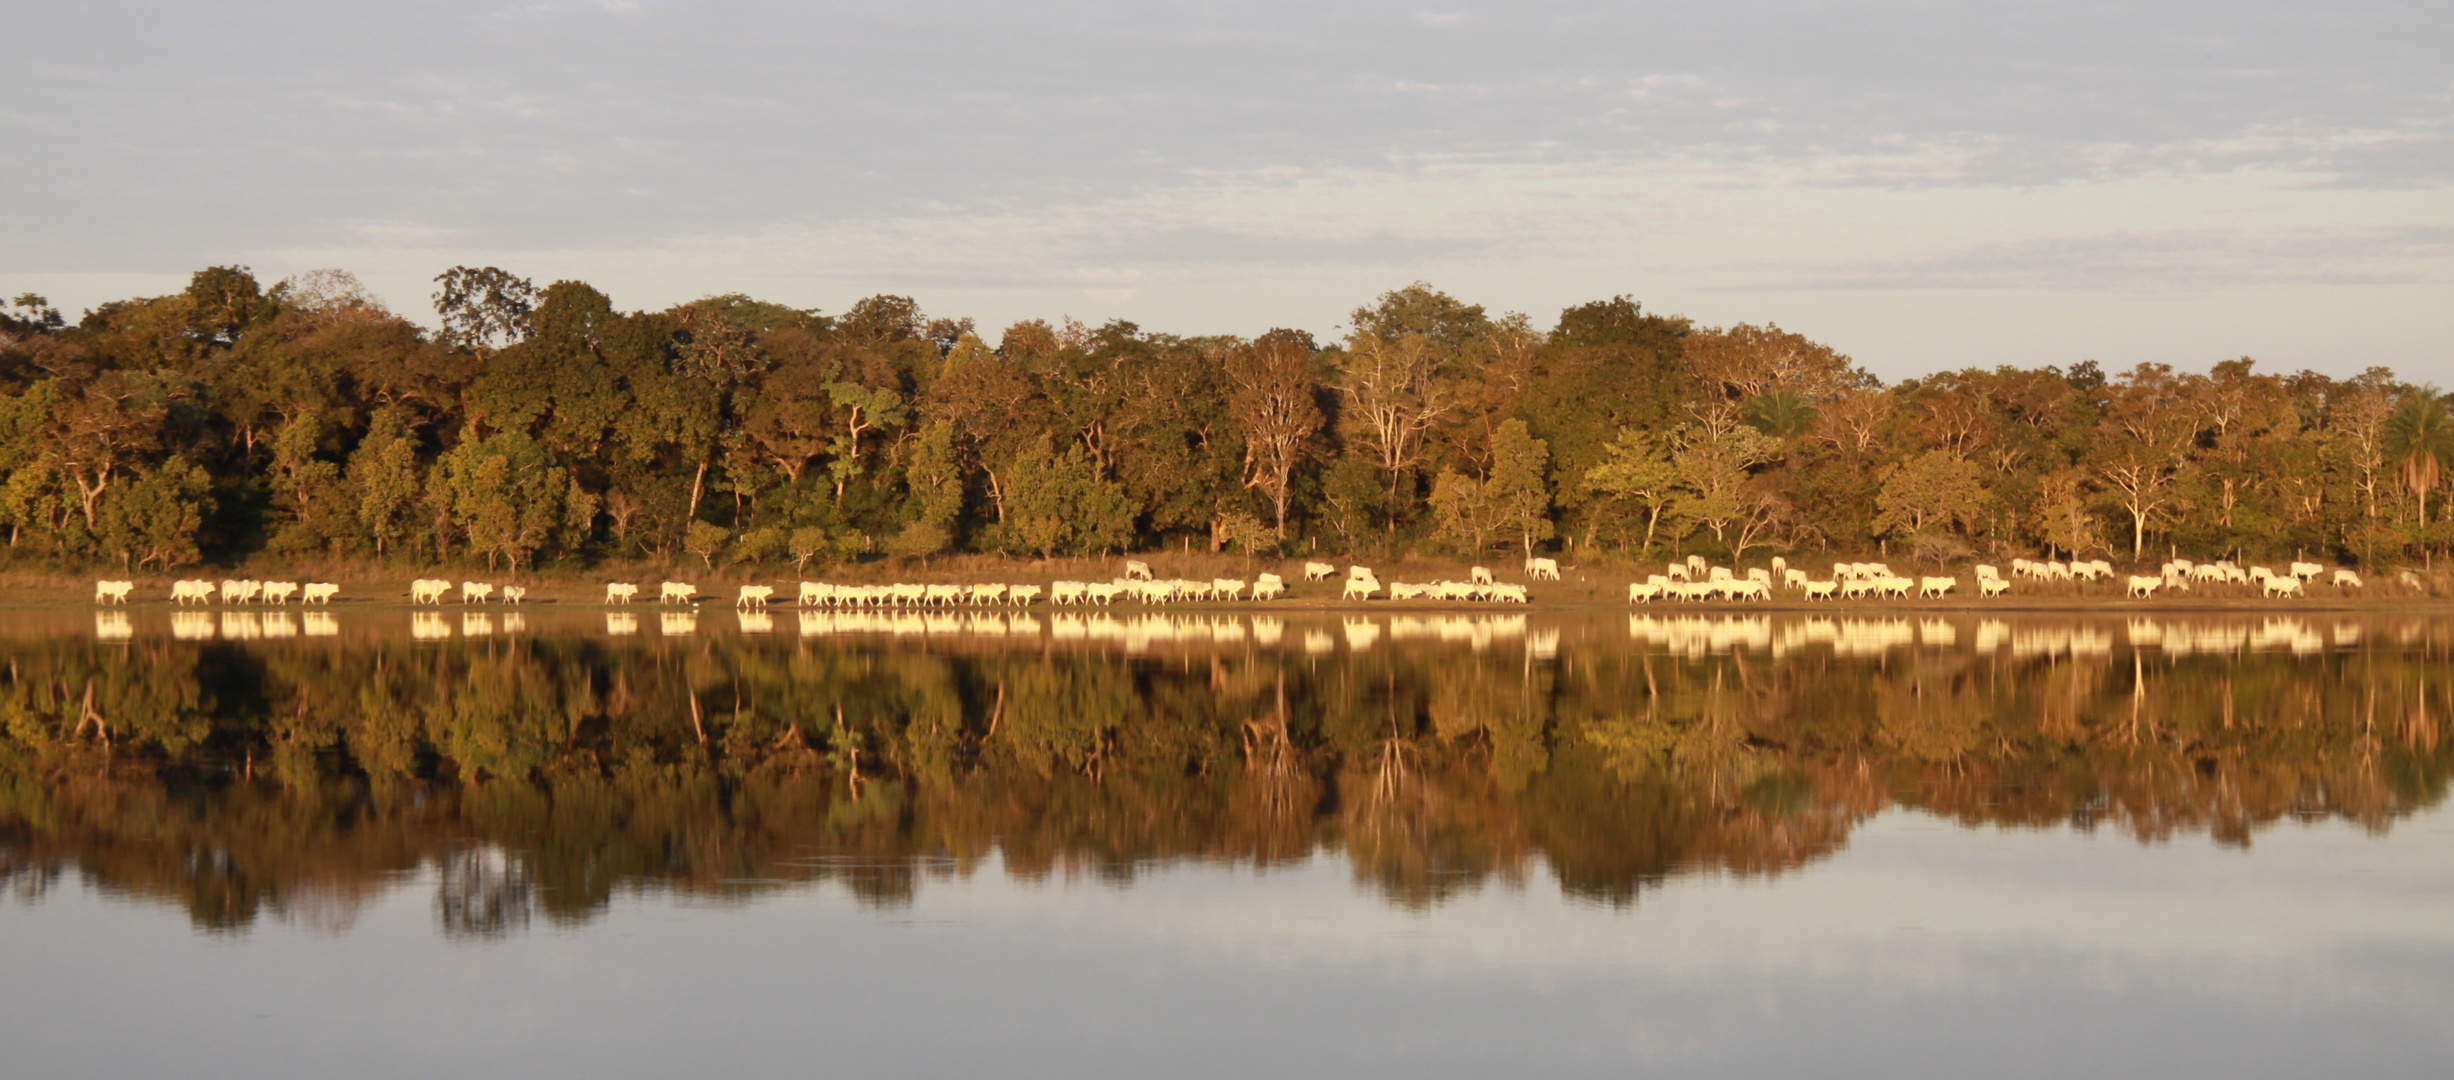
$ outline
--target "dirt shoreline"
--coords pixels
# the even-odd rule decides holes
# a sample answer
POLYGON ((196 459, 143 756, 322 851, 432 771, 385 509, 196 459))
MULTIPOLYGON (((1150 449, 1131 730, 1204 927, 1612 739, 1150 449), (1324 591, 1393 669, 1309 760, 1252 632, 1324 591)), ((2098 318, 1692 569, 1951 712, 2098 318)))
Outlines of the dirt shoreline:
MULTIPOLYGON (((2454 612, 2454 597, 2437 597, 2379 580, 2356 594, 2318 584, 2303 598, 2267 599, 2236 585, 2141 600, 2127 599, 2118 584, 2015 583, 2010 596, 1808 601, 1791 594, 1760 602, 1627 602, 1627 585, 1651 571, 1623 565, 1564 568, 1562 582, 1527 581, 1511 567, 1498 569, 1500 580, 1524 583, 1531 593, 1529 604, 1424 600, 1341 601, 1339 580, 1305 582, 1300 561, 1246 561, 1229 556, 1171 553, 1144 556, 1158 577, 1250 579, 1259 572, 1277 572, 1288 582, 1289 596, 1273 601, 1191 601, 1154 605, 1121 599, 1103 611, 1353 613, 1383 611, 1710 614, 1996 613, 2000 614, 2289 613, 2437 614, 2454 612)), ((0 572, 0 610, 94 610, 93 585, 100 576, 135 581, 129 610, 176 609, 168 598, 172 581, 191 578, 334 582, 341 588, 330 610, 410 610, 408 583, 418 576, 521 585, 529 591, 523 607, 535 610, 654 610, 657 585, 667 579, 695 584, 698 609, 731 607, 741 584, 774 585, 774 609, 790 608, 801 579, 845 584, 966 583, 1040 584, 1062 579, 1108 580, 1122 570, 1123 559, 1021 561, 972 556, 939 560, 927 566, 874 564, 796 575, 789 571, 693 573, 687 569, 636 565, 515 575, 460 568, 416 572, 343 566, 217 568, 178 574, 71 576, 56 573, 0 572), (602 591, 608 581, 636 582, 643 595, 630 605, 605 605, 602 591)), ((1466 579, 1465 563, 1376 560, 1381 582, 1466 579)), ((190 610, 278 609, 268 604, 214 604, 190 610)), ((460 607, 455 587, 444 608, 460 607)), ((1048 609, 1045 596, 1031 608, 1048 609)), ((499 601, 470 607, 504 607, 499 601)))

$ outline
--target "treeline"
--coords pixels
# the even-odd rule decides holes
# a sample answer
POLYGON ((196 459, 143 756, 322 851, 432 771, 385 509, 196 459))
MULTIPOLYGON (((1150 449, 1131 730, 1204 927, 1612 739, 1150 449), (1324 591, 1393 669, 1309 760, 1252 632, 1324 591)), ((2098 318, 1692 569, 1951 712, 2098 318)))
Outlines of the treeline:
POLYGON ((395 640, 263 648, 55 636, 0 644, 0 892, 35 895, 69 872, 121 895, 155 896, 221 928, 389 890, 421 867, 441 867, 439 914, 453 933, 500 933, 531 917, 584 921, 628 888, 750 895, 781 882, 840 881, 873 903, 900 903, 923 884, 921 862, 968 874, 992 858, 1023 879, 1071 868, 1121 879, 1178 860, 1267 867, 1334 852, 1390 903, 1425 906, 1486 883, 1550 873, 1571 896, 1622 905, 1683 872, 1776 873, 1831 855, 1866 817, 1903 805, 1975 825, 2105 828, 2153 842, 2191 833, 2238 845, 2277 823, 2334 817, 2380 831, 2442 802, 2454 769, 2447 628, 2416 621, 2331 652, 2034 657, 1927 649, 1912 664, 1801 651, 1778 663, 1742 653, 1685 658, 1570 643, 1554 662, 1459 646, 1312 655, 1238 649, 1136 660, 1034 649, 947 651, 885 643, 612 639, 573 635, 432 644, 395 640))
POLYGON ((0 309, 0 514, 20 565, 146 569, 310 556, 521 568, 627 559, 810 566, 961 551, 1046 556, 1194 545, 1286 554, 1559 549, 1575 556, 1886 551, 1939 562, 1974 554, 2278 556, 2288 553, 2359 563, 2420 557, 2454 539, 2443 488, 2454 460, 2454 415, 2445 396, 2375 368, 2355 378, 2261 373, 2247 358, 2211 370, 1975 367, 1885 386, 1829 347, 1774 326, 1699 327, 1621 297, 1567 308, 1547 330, 1416 284, 1357 308, 1341 341, 1283 329, 1249 339, 1148 333, 1132 323, 1021 322, 989 335, 965 319, 928 318, 908 297, 873 296, 832 317, 729 294, 654 312, 625 312, 583 282, 538 286, 496 268, 455 268, 437 278, 435 334, 383 309, 343 271, 321 271, 265 287, 244 267, 211 267, 179 294, 104 304, 72 325, 35 295, 0 309))

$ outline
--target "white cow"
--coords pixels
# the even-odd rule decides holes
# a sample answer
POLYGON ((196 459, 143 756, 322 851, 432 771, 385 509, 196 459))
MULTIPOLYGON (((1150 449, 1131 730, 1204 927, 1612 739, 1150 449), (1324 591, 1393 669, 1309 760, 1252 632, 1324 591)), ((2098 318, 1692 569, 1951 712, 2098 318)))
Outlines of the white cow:
POLYGON ((1345 585, 1341 599, 1370 599, 1372 594, 1380 590, 1381 586, 1377 579, 1367 572, 1362 576, 1350 576, 1345 585))
POLYGON ((311 583, 304 584, 301 602, 322 605, 328 605, 331 598, 337 595, 340 587, 334 583, 311 583))
POLYGON ((1304 579, 1308 581, 1326 580, 1336 575, 1334 565, 1316 562, 1305 562, 1304 567, 1304 579))
POLYGON ((490 598, 496 587, 490 583, 463 581, 460 587, 460 595, 462 604, 483 603, 490 598))
POLYGON ((2127 578, 2127 595, 2132 598, 2150 598, 2163 584, 2162 577, 2147 577, 2132 575, 2127 578))
POLYGON ((503 602, 510 604, 519 604, 524 600, 527 590, 525 586, 507 585, 502 588, 503 602))
POLYGON ((2338 569, 2333 572, 2332 583, 2337 588, 2347 587, 2357 589, 2366 588, 2359 575, 2348 569, 2338 569))
POLYGON ((1956 577, 1943 577, 1927 576, 1920 579, 1918 585, 1918 593, 1921 598, 1942 598, 1958 585, 1956 577))
POLYGON ((1283 582, 1269 579, 1269 575, 1263 575, 1263 579, 1255 582, 1252 587, 1252 598, 1257 601, 1277 599, 1283 596, 1286 588, 1283 582))
POLYGON ((413 603, 440 604, 450 586, 450 582, 439 579, 418 579, 411 583, 411 595, 413 603))
POLYGON ((2280 597, 2295 597, 2304 595, 2301 578, 2289 575, 2269 576, 2263 584, 2262 595, 2269 598, 2280 597))
POLYGON ((632 602, 637 596, 639 589, 636 583, 613 582, 606 585, 604 604, 626 604, 632 602))
POLYGON ((1125 577, 1139 580, 1148 581, 1154 578, 1150 567, 1146 562, 1128 559, 1125 563, 1125 577))
POLYGON ((2009 582, 1999 577, 1979 577, 1978 586, 1981 597, 1989 598, 2004 595, 2009 590, 2009 582))
POLYGON ((1373 568, 1350 564, 1347 575, 1349 580, 1368 579, 1376 581, 1376 574, 1373 568))
POLYGON ((175 603, 185 606, 192 601, 210 604, 213 597, 213 586, 210 581, 190 579, 173 582, 171 596, 175 603))
POLYGON ((263 596, 266 601, 278 605, 285 605, 289 598, 297 593, 299 586, 293 582, 270 582, 263 585, 263 596))
POLYGON ((1528 558, 1524 564, 1524 571, 1529 579, 1560 581, 1560 571, 1556 561, 1546 557, 1528 558))
POLYGON ((1472 566, 1470 570, 1470 579, 1474 584, 1483 585, 1490 585, 1495 583, 1495 579, 1490 569, 1483 566, 1472 566))
POLYGON ((1042 591, 1042 587, 1037 585, 1016 585, 1007 590, 1006 601, 1012 606, 1026 606, 1035 601, 1042 591))
POLYGON ((1664 596, 1665 590, 1662 584, 1638 582, 1631 582, 1628 588, 1628 598, 1630 603, 1649 602, 1660 599, 1664 596))
POLYGON ((232 579, 225 579, 219 584, 220 599, 224 604, 243 602, 248 598, 250 583, 232 579))
POLYGON ((125 580, 97 580, 95 587, 95 602, 126 604, 133 587, 133 582, 125 580))
POLYGON ((767 585, 741 585, 739 589, 736 602, 736 607, 766 607, 774 592, 774 587, 767 585))
POLYGON ((692 601, 697 591, 695 585, 690 583, 666 581, 661 584, 659 602, 677 602, 688 603, 692 601))
POLYGON ((1802 587, 1804 598, 1808 600, 1826 599, 1827 600, 1835 598, 1838 588, 1838 581, 1808 581, 1802 587))

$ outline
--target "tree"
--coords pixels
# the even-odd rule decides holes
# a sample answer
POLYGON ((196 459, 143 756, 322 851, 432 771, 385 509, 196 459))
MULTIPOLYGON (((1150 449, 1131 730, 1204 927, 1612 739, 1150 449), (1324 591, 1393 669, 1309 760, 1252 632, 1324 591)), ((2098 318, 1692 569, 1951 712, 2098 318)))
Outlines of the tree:
POLYGON ((1552 500, 1545 474, 1549 460, 1548 443, 1532 438, 1524 421, 1511 418, 1501 424, 1493 440, 1493 467, 1485 500, 1495 526, 1517 534, 1527 558, 1532 558, 1535 544, 1553 537, 1556 529, 1549 516, 1552 500))
POLYGON ((1964 533, 1979 523, 1988 498, 1982 466, 1942 450, 1934 450, 1892 467, 1878 495, 1874 526, 1876 533, 1907 537, 1938 527, 1964 533))
POLYGON ((2147 532, 2168 517, 2175 504, 2175 482, 2198 431, 2185 380, 2177 379, 2165 365, 2142 364, 2117 381, 2092 454, 2094 471, 2132 522, 2133 562, 2141 557, 2147 532))
POLYGON ((1778 442, 1751 427, 1738 424, 1715 425, 1709 422, 1684 430, 1682 446, 1672 455, 1682 483, 1691 494, 1685 508, 1687 514, 1714 531, 1716 541, 1729 542, 1729 528, 1752 512, 1742 496, 1752 469, 1778 457, 1778 442))
POLYGON ((466 537, 472 548, 485 554, 491 569, 501 557, 515 570, 542 551, 570 547, 593 523, 597 502, 560 468, 541 444, 523 434, 509 432, 464 442, 438 460, 429 497, 439 505, 450 524, 466 537))
POLYGON ((1451 538, 1468 554, 1478 554, 1487 549, 1493 514, 1488 501, 1490 493, 1489 485, 1449 468, 1443 468, 1435 479, 1429 500, 1440 533, 1451 538))
POLYGON ((2089 509, 2088 474, 2082 469, 2066 468, 2045 474, 2040 480, 2036 527, 2038 533, 2050 549, 2057 549, 2069 557, 2107 548, 2095 516, 2089 509))
POLYGON ((1360 333, 1350 338, 1348 349, 1343 353, 1338 389, 1347 401, 1345 415, 1353 418, 1359 438, 1372 452, 1385 478, 1393 514, 1405 474, 1419 461, 1424 437, 1447 411, 1447 395, 1434 379, 1441 362, 1431 338, 1414 333, 1392 340, 1360 333))
POLYGON ((165 570, 199 561, 197 534, 212 503, 210 473, 175 454, 159 465, 143 471, 134 481, 117 489, 103 504, 97 535, 105 551, 117 554, 123 566, 157 566, 165 570))
POLYGON ((1666 515, 1681 499, 1681 472, 1651 433, 1624 427, 1606 448, 1606 460, 1585 472, 1584 481, 1590 490, 1633 504, 1644 517, 1645 529, 1638 557, 1649 557, 1654 539, 1666 515))
POLYGON ((381 557, 414 535, 416 508, 424 481, 413 432, 395 410, 379 412, 349 463, 346 480, 356 496, 357 522, 374 544, 376 554, 381 557))
POLYGON ((1035 552, 1045 559, 1059 553, 1087 554, 1119 549, 1132 536, 1132 508, 1120 484, 1100 478, 1086 450, 1072 446, 1059 453, 1042 445, 1007 466, 1007 516, 999 530, 1006 550, 1035 552))
POLYGON ((2449 396, 2429 387, 2416 388, 2396 406, 2384 429, 2386 455, 2394 463, 2397 475, 2416 500, 2416 521, 2424 528, 2429 524, 2428 497, 2454 463, 2454 408, 2449 408, 2449 396))
POLYGON ((1277 532, 1284 535, 1293 487, 1293 477, 1323 419, 1317 403, 1319 388, 1314 369, 1315 349, 1309 334, 1298 330, 1273 330, 1251 343, 1227 349, 1223 367, 1231 389, 1227 405, 1244 438, 1244 486, 1261 491, 1271 501, 1277 532))
POLYGON ((432 299, 442 323, 444 338, 455 346, 477 354, 481 359, 490 357, 497 348, 525 339, 533 329, 532 318, 540 297, 531 281, 491 266, 477 269, 457 265, 434 278, 440 287, 432 299))
POLYGON ((894 554, 913 557, 930 555, 952 546, 964 501, 964 480, 953 423, 939 419, 923 427, 906 471, 906 481, 916 513, 913 519, 892 542, 894 554))
POLYGON ((51 456, 76 486, 83 518, 89 530, 95 526, 98 500, 127 470, 161 449, 172 400, 183 390, 162 378, 121 371, 105 372, 77 387, 75 395, 62 400, 55 407, 42 436, 51 456))
POLYGON ((1739 401, 1750 401, 1777 388, 1792 391, 1813 402, 1836 394, 1852 386, 1858 377, 1849 358, 1826 346, 1769 324, 1761 327, 1741 323, 1726 330, 1708 330, 1689 334, 1683 352, 1691 371, 1708 388, 1739 401))

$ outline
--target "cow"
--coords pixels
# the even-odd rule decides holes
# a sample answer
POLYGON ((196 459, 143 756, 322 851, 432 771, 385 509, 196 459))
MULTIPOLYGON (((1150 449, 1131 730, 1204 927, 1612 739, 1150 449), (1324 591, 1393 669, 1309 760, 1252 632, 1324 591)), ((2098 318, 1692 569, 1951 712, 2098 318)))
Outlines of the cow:
POLYGON ((766 607, 774 592, 774 587, 767 585, 743 585, 739 587, 736 603, 736 607, 766 607))
POLYGON ((133 582, 125 580, 97 580, 95 587, 95 603, 115 603, 125 605, 133 588, 133 582))
POLYGON ((638 594, 639 587, 636 583, 612 582, 606 584, 604 604, 626 604, 632 602, 638 594))
POLYGON ((2295 597, 2304 595, 2301 578, 2289 575, 2268 577, 2263 584, 2262 595, 2269 598, 2280 597, 2295 597))
POLYGON ((1838 587, 1837 581, 1808 581, 1801 587, 1806 600, 1828 599, 1835 598, 1838 587))
POLYGON ((2163 584, 2163 579, 2159 577, 2145 577, 2132 575, 2127 578, 2127 596, 2134 598, 2150 598, 2163 584))
POLYGON ((1342 599, 1360 599, 1369 600, 1374 593, 1381 589, 1380 583, 1367 571, 1363 576, 1349 576, 1342 593, 1342 599))
POLYGON ((1942 598, 1958 585, 1956 577, 1941 577, 1927 576, 1920 579, 1918 585, 1918 593, 1921 598, 1942 598))
POLYGON ((697 592, 696 586, 691 583, 667 581, 660 585, 659 603, 670 602, 691 603, 697 592))
POLYGON ((1999 577, 1979 577, 1978 586, 1981 597, 1989 598, 2003 595, 2009 590, 2009 582, 1999 577))
POLYGON ((1305 562, 1304 567, 1304 580, 1309 581, 1315 581, 1326 580, 1334 576, 1336 571, 1334 565, 1320 562, 1305 562))
POLYGON ((463 581, 460 587, 460 595, 462 604, 483 603, 489 599, 496 588, 490 583, 463 581))
POLYGON ((1483 585, 1490 585, 1495 583, 1495 579, 1491 570, 1483 566, 1472 566, 1470 570, 1470 579, 1474 584, 1483 585))
POLYGON ((304 584, 301 602, 328 606, 329 602, 339 592, 339 586, 334 583, 311 583, 304 584))
POLYGON ((267 602, 277 605, 285 605, 290 597, 296 594, 299 586, 293 582, 270 582, 263 585, 263 596, 267 602))
POLYGON ((171 596, 175 603, 184 606, 193 601, 210 604, 213 597, 213 584, 209 581, 190 579, 175 582, 172 587, 171 596))
POLYGON ((1650 583, 1631 583, 1628 588, 1628 598, 1630 603, 1649 602, 1662 598, 1665 591, 1663 585, 1650 583))
POLYGON ((523 586, 507 585, 502 588, 502 597, 504 602, 508 604, 519 604, 524 600, 527 589, 523 586))
POLYGON ((1556 561, 1546 557, 1538 557, 1525 560, 1524 571, 1528 579, 1560 581, 1560 571, 1556 561))
POLYGON ((2338 588, 2347 587, 2357 589, 2366 588, 2359 575, 2348 569, 2336 569, 2332 577, 2332 585, 2338 588))
POLYGON ((1260 580, 1256 580, 1252 586, 1252 599, 1259 601, 1276 599, 1283 596, 1286 588, 1283 582, 1271 579, 1271 575, 1263 575, 1260 580))
POLYGON ((1124 576, 1130 579, 1148 581, 1153 579, 1153 574, 1150 567, 1146 562, 1134 560, 1126 560, 1124 576))

